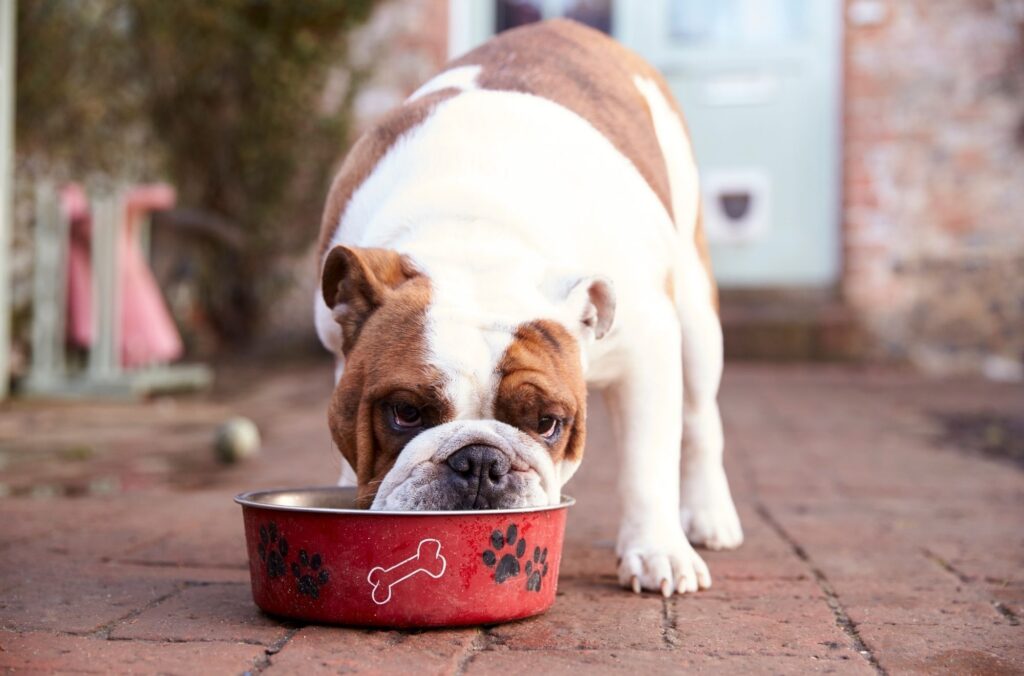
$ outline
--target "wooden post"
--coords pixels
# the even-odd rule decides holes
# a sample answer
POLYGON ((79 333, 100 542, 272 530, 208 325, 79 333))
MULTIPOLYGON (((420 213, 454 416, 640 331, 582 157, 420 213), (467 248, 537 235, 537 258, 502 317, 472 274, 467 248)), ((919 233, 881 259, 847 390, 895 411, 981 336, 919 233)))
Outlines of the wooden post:
POLYGON ((90 377, 99 382, 114 380, 120 375, 120 285, 119 275, 121 263, 118 254, 120 208, 122 203, 117 194, 105 192, 94 200, 92 231, 92 303, 93 343, 90 350, 88 368, 90 377))
POLYGON ((10 250, 13 227, 13 183, 15 68, 16 16, 16 0, 0 0, 0 401, 8 395, 9 381, 11 340, 10 331, 11 310, 10 287, 11 280, 10 263, 10 250))
POLYGON ((58 387, 65 377, 65 324, 66 310, 68 221, 62 212, 58 197, 51 184, 42 181, 36 188, 34 235, 35 241, 34 258, 33 294, 31 386, 38 389, 52 389, 58 387))

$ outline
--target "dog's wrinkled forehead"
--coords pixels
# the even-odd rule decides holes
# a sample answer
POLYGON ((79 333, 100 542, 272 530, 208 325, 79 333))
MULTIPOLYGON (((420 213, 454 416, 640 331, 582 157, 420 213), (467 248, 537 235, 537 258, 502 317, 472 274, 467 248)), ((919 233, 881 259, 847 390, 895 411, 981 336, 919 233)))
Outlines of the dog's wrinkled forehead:
MULTIPOLYGON (((445 393, 454 409, 457 419, 491 419, 495 417, 495 403, 501 379, 503 360, 519 338, 519 327, 536 321, 540 313, 555 314, 555 307, 540 289, 542 271, 520 261, 513 269, 503 270, 493 255, 467 256, 473 262, 447 265, 423 265, 431 279, 432 297, 425 314, 425 344, 428 363, 443 375, 445 393)), ((575 340, 564 331, 568 341, 575 340)))
POLYGON ((446 313, 427 313, 425 340, 425 356, 433 371, 440 375, 442 391, 453 409, 455 419, 488 419, 494 417, 494 401, 500 376, 498 366, 513 338, 513 330, 501 324, 488 326, 446 313))

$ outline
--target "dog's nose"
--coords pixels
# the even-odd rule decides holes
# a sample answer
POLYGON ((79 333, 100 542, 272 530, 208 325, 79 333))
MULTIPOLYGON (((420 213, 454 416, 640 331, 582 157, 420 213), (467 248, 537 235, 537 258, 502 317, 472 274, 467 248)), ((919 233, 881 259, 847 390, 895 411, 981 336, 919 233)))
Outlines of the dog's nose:
POLYGON ((446 463, 452 471, 452 480, 459 484, 460 492, 464 499, 460 505, 461 509, 485 509, 493 505, 506 488, 506 477, 512 465, 508 456, 493 446, 474 444, 462 448, 448 457, 446 463))
POLYGON ((481 484, 497 484, 508 472, 510 468, 510 462, 507 456, 496 448, 491 446, 475 444, 463 448, 452 454, 447 460, 448 466, 457 474, 465 478, 478 478, 481 484))

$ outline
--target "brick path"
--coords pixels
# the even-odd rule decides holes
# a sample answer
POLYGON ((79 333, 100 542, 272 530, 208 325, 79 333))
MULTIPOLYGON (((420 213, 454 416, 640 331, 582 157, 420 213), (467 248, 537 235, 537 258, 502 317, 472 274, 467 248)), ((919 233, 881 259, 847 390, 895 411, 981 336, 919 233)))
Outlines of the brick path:
POLYGON ((293 367, 286 375, 240 374, 232 395, 213 401, 160 401, 141 406, 43 407, 17 404, 0 415, 0 465, 6 497, 0 503, 0 668, 17 670, 212 673, 264 672, 487 673, 662 673, 687 669, 759 673, 947 671, 957 673, 1024 672, 1024 473, 1009 463, 980 458, 940 443, 934 412, 1024 412, 1022 389, 976 383, 927 382, 909 375, 847 369, 732 365, 727 371, 723 400, 731 476, 748 539, 738 552, 706 553, 716 584, 707 592, 665 601, 654 595, 635 596, 616 588, 614 574, 615 504, 607 499, 614 485, 615 462, 602 441, 601 411, 595 407, 588 458, 568 489, 580 501, 571 513, 557 603, 544 617, 483 629, 407 633, 293 625, 260 615, 249 598, 239 509, 229 499, 235 492, 254 487, 325 482, 337 471, 323 420, 329 368, 293 367), (207 450, 213 424, 233 411, 250 415, 264 428, 265 448, 261 457, 238 468, 218 469, 207 450))

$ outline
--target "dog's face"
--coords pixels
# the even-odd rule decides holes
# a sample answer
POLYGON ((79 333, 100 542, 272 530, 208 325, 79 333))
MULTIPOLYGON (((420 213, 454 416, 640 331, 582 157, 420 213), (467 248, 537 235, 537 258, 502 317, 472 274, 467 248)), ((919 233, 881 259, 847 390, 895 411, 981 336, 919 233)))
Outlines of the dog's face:
POLYGON ((573 286, 560 308, 576 321, 564 322, 558 317, 539 318, 513 325, 483 323, 446 312, 435 301, 431 280, 408 259, 392 251, 337 246, 327 255, 322 277, 324 297, 342 330, 345 366, 329 407, 329 425, 335 443, 357 474, 359 505, 376 509, 412 510, 493 509, 556 504, 562 487, 581 462, 585 439, 586 393, 580 342, 604 336, 610 326, 614 304, 608 284, 601 280, 586 279, 573 286))

